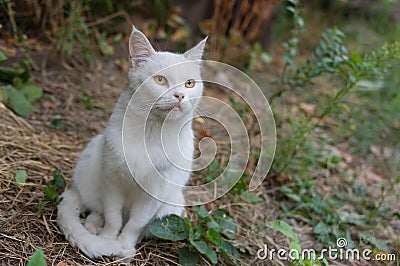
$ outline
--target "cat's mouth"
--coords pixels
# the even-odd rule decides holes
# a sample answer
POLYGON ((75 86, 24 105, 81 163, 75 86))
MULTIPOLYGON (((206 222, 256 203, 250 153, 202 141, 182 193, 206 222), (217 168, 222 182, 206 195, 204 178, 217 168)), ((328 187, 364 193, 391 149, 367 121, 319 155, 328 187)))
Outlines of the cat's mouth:
POLYGON ((171 110, 174 111, 181 111, 182 109, 180 104, 175 105, 171 110))
POLYGON ((165 112, 163 113, 168 113, 172 111, 182 111, 182 105, 180 104, 177 104, 170 106, 156 107, 155 109, 158 111, 165 112))

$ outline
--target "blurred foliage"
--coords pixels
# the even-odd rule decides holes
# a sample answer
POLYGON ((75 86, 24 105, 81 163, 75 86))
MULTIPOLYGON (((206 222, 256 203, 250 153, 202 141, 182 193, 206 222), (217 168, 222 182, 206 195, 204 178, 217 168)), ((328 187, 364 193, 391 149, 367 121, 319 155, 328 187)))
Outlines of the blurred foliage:
MULTIPOLYGON (((2 66, 0 65, 0 100, 3 102, 16 113, 21 116, 26 116, 30 114, 34 111, 33 103, 41 98, 42 94, 42 88, 32 84, 34 79, 29 76, 29 68, 30 60, 23 60, 19 65, 15 65, 11 67, 2 66)), ((0 48, 0 64, 7 61, 7 57, 4 52, 0 48)))
MULTIPOLYGON (((329 29, 322 33, 322 38, 310 54, 305 56, 299 54, 302 35, 306 32, 299 1, 289 0, 287 10, 292 13, 293 27, 289 41, 284 43, 285 53, 283 58, 284 66, 279 79, 272 83, 279 89, 269 97, 277 118, 278 139, 277 150, 272 170, 275 174, 287 176, 288 182, 279 189, 286 199, 279 203, 286 216, 296 219, 300 217, 305 218, 312 225, 317 241, 324 246, 333 245, 338 237, 345 237, 349 242, 349 247, 361 244, 366 239, 370 239, 369 243, 379 250, 390 251, 385 242, 377 239, 363 229, 368 229, 367 225, 382 222, 391 212, 384 195, 394 193, 393 187, 400 181, 394 178, 390 178, 390 185, 386 187, 382 185, 382 201, 370 203, 363 193, 356 195, 350 200, 348 191, 338 191, 333 195, 321 195, 316 186, 316 180, 309 177, 311 171, 325 168, 336 173, 341 171, 339 164, 345 160, 342 155, 329 149, 329 145, 337 145, 329 128, 345 128, 360 141, 363 139, 356 135, 375 137, 367 141, 368 148, 375 142, 383 124, 390 125, 399 120, 398 87, 393 76, 400 60, 400 42, 389 42, 369 52, 356 52, 349 49, 343 32, 336 28, 329 29), (293 96, 302 102, 304 112, 286 116, 276 111, 277 106, 275 102, 286 96, 293 96), (352 119, 357 121, 370 120, 368 124, 359 123, 355 125, 343 123, 336 126, 333 121, 340 121, 350 109, 355 111, 354 115, 349 115, 345 121, 352 119), (372 97, 358 105, 348 98, 355 94, 368 94, 372 97), (325 80, 324 84, 332 83, 334 87, 330 92, 325 88, 316 88, 314 84, 321 80, 325 80), (340 210, 346 204, 351 204, 357 209, 357 213, 348 213, 340 210), (365 91, 361 90, 362 84, 370 88, 365 91), (375 102, 365 109, 366 102, 375 102), (364 131, 359 129, 365 125, 364 131), (314 101, 308 104, 307 100, 314 101)), ((347 184, 356 193, 363 189, 352 183, 347 184)), ((392 140, 398 139, 398 131, 393 131, 392 140)))
MULTIPOLYGON (((365 153, 369 151, 371 143, 378 145, 387 145, 393 147, 399 144, 398 133, 400 129, 400 77, 398 74, 400 71, 400 65, 397 61, 389 71, 385 73, 381 81, 369 82, 360 83, 355 92, 361 101, 355 108, 355 124, 354 137, 352 137, 353 146, 356 152, 365 153), (374 99, 374 101, 369 101, 369 99, 374 99)), ((349 122, 347 118, 342 118, 344 122, 349 122)))

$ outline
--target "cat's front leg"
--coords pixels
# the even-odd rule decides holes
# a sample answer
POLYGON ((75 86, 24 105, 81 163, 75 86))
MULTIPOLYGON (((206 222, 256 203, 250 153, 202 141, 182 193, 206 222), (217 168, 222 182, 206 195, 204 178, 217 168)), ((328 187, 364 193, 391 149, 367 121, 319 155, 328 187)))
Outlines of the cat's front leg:
POLYGON ((185 202, 183 194, 181 189, 177 190, 176 190, 172 193, 170 192, 166 198, 166 203, 163 203, 159 209, 155 217, 156 218, 161 218, 168 215, 174 214, 179 216, 183 216, 182 215, 185 209, 184 204, 185 206, 185 202))
POLYGON ((153 218, 158 210, 161 203, 157 200, 151 197, 143 192, 143 194, 132 206, 130 210, 130 216, 121 233, 118 239, 122 246, 129 255, 134 248, 142 232, 149 223, 153 218))
POLYGON ((119 233, 121 229, 123 221, 122 216, 122 212, 124 200, 122 194, 117 192, 113 193, 109 190, 102 200, 103 201, 104 215, 104 226, 99 235, 102 237, 109 239, 117 239, 119 233))

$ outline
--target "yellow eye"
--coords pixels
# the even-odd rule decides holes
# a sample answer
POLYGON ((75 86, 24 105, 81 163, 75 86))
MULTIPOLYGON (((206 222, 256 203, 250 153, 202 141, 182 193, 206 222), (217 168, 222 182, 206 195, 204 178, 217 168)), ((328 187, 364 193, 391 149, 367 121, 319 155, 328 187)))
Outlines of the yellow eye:
POLYGON ((157 84, 162 85, 166 84, 167 81, 165 77, 158 75, 156 76, 154 76, 154 80, 157 84))
POLYGON ((195 84, 195 81, 192 79, 190 79, 185 82, 185 87, 188 88, 193 88, 195 84))

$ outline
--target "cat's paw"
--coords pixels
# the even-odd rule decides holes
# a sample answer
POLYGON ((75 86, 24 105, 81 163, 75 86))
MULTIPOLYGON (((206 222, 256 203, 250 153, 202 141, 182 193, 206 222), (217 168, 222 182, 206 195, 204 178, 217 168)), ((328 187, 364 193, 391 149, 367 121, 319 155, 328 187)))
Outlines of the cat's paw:
POLYGON ((85 223, 85 225, 84 225, 87 230, 92 234, 96 235, 99 234, 99 233, 101 229, 102 228, 99 228, 94 225, 89 223, 85 223))
POLYGON ((129 264, 132 260, 136 253, 136 249, 134 247, 130 247, 132 248, 123 249, 118 255, 119 258, 123 259, 123 262, 129 264))
POLYGON ((122 248, 126 250, 130 249, 134 249, 135 247, 135 245, 131 238, 128 238, 123 235, 120 235, 118 238, 118 242, 121 244, 122 248))
POLYGON ((115 232, 110 230, 104 230, 104 227, 103 229, 99 234, 99 236, 104 238, 107 239, 113 240, 117 240, 118 233, 115 232))
POLYGON ((98 235, 100 232, 104 224, 104 220, 102 216, 99 214, 95 212, 91 212, 86 219, 84 226, 89 232, 95 235, 98 235))

